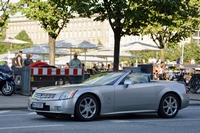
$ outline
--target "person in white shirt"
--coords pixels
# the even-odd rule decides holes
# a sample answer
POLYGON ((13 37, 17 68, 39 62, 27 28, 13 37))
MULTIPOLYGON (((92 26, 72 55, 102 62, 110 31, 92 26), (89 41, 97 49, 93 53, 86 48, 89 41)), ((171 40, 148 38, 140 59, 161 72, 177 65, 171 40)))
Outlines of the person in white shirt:
POLYGON ((195 62, 194 58, 191 58, 190 64, 195 64, 195 62))

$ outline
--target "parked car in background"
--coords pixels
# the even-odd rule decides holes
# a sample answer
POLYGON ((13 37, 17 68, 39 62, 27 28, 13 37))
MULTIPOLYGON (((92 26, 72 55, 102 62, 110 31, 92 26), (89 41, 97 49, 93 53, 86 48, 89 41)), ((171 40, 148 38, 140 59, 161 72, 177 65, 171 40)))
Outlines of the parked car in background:
POLYGON ((38 115, 42 115, 45 117, 61 117, 64 115, 73 115, 76 119, 84 121, 89 121, 94 120, 97 116, 104 115, 121 114, 130 113, 147 112, 158 113, 159 116, 165 118, 172 118, 176 116, 179 110, 184 108, 188 106, 189 102, 189 97, 185 85, 181 83, 172 81, 151 81, 148 75, 143 73, 117 72, 107 72, 101 73, 92 76, 81 84, 63 85, 59 86, 45 87, 36 90, 34 94, 29 98, 28 105, 28 109, 31 111, 35 111, 38 115))

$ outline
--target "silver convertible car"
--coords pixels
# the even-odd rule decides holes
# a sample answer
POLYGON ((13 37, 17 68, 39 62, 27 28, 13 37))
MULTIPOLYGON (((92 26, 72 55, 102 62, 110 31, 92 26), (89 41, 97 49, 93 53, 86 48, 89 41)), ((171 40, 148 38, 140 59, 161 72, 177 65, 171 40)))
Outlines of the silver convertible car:
POLYGON ((189 97, 187 93, 187 90, 185 85, 181 83, 173 81, 157 81, 151 80, 147 74, 140 73, 118 72, 106 73, 108 72, 94 75, 85 81, 81 84, 67 85, 56 86, 46 87, 36 90, 33 95, 29 98, 28 105, 28 110, 35 111, 38 115, 42 115, 45 117, 56 117, 68 115, 74 116, 77 120, 86 121, 94 120, 97 116, 106 115, 132 113, 150 112, 157 113, 160 117, 167 118, 172 118, 176 116, 179 110, 188 106, 189 102, 189 97))

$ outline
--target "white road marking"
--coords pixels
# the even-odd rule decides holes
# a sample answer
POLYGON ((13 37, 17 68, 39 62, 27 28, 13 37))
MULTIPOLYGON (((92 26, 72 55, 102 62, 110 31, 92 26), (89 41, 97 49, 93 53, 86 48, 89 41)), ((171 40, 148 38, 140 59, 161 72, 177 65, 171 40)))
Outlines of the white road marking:
POLYGON ((0 111, 0 114, 2 114, 10 112, 12 110, 3 110, 5 111, 0 111))
POLYGON ((130 120, 111 120, 110 122, 118 123, 122 123, 131 122, 130 120))
POLYGON ((15 129, 21 129, 34 128, 48 127, 53 127, 66 126, 64 125, 36 125, 38 126, 34 125, 36 126, 24 126, 10 127, 0 127, 0 130, 15 129))
POLYGON ((200 119, 200 118, 190 119, 180 118, 182 119, 174 119, 176 118, 172 119, 164 119, 160 118, 162 119, 149 120, 145 119, 146 120, 109 120, 110 122, 117 123, 121 123, 132 122, 136 123, 137 122, 144 122, 142 123, 146 122, 144 123, 151 122, 172 122, 173 121, 174 122, 181 121, 185 120, 183 121, 199 121, 200 119))

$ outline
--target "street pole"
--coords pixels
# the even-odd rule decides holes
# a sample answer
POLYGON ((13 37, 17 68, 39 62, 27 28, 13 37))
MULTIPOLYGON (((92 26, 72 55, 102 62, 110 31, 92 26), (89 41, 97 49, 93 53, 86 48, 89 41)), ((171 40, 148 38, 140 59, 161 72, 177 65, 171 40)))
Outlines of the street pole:
POLYGON ((181 45, 182 47, 182 51, 181 60, 181 64, 184 64, 184 45, 183 41, 181 45))

